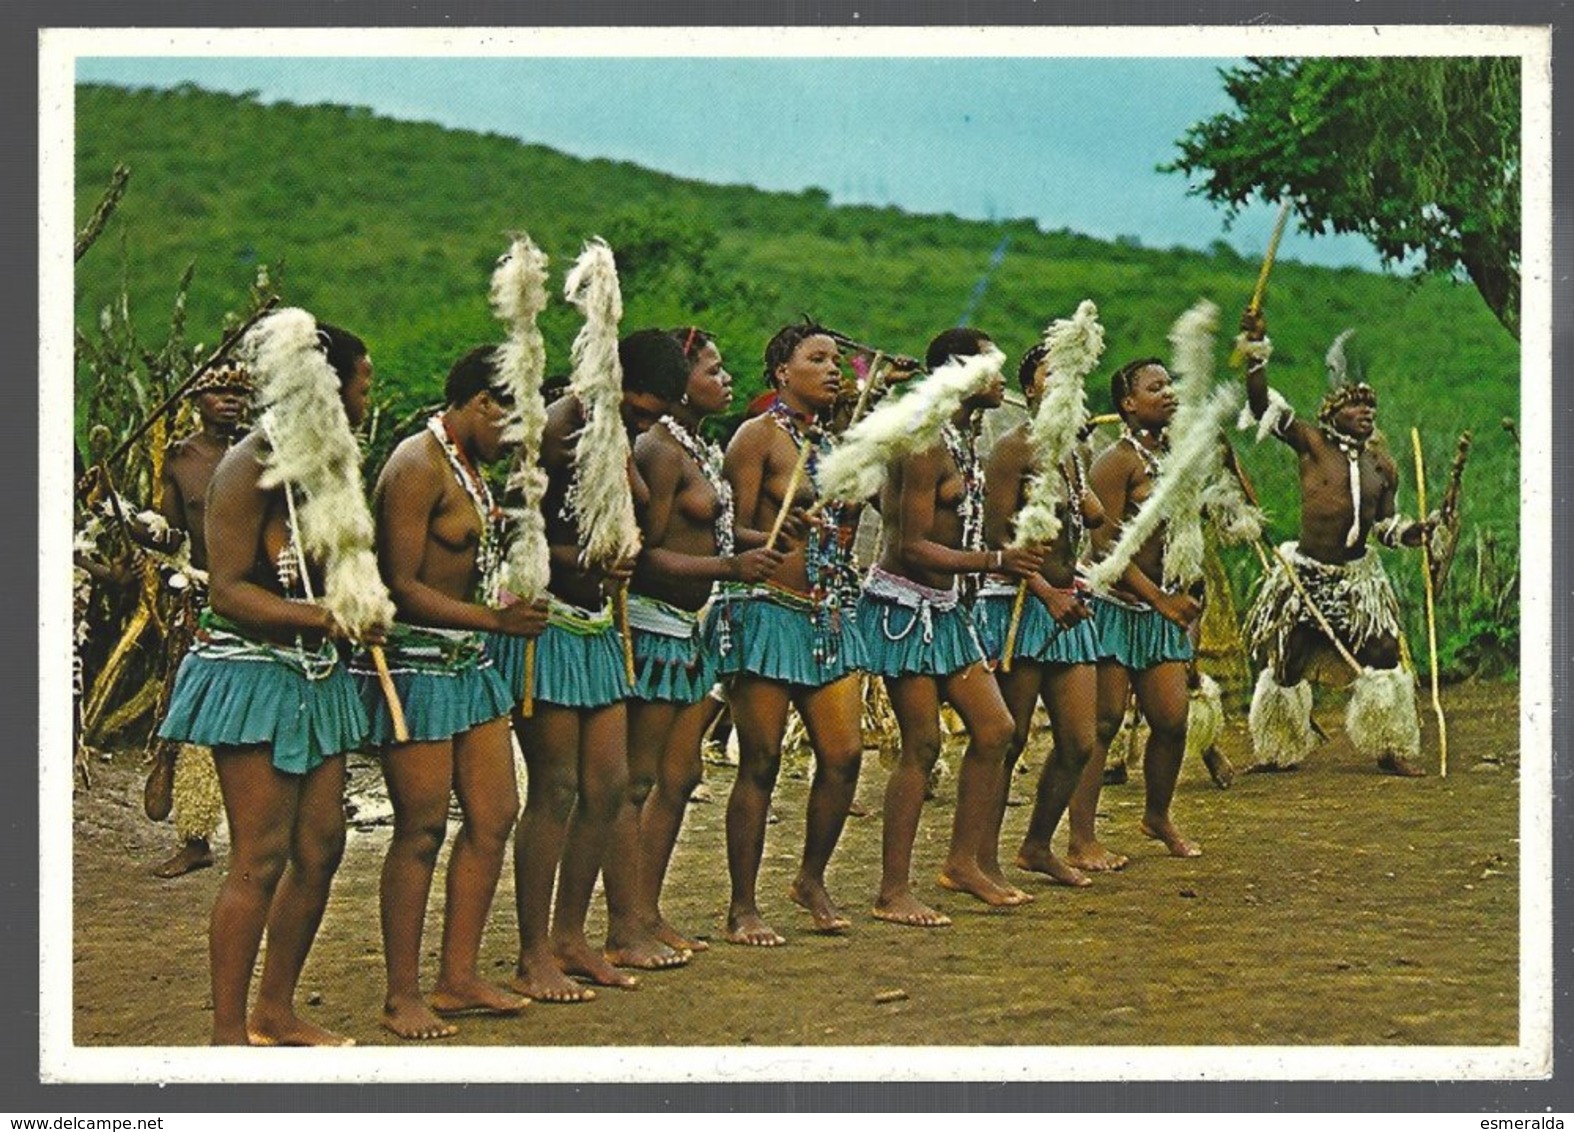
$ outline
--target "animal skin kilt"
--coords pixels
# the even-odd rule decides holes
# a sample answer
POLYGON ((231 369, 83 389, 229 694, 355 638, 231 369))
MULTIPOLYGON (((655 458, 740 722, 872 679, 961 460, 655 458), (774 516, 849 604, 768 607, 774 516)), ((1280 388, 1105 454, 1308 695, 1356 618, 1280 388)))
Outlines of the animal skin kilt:
POLYGON ((717 642, 720 677, 744 674, 801 687, 821 687, 868 667, 864 642, 859 632, 856 611, 845 606, 827 608, 797 592, 767 583, 750 587, 722 588, 713 600, 709 631, 717 642))
MULTIPOLYGON (((410 742, 433 742, 448 739, 476 726, 509 715, 513 704, 509 691, 486 652, 484 635, 477 631, 445 629, 396 623, 390 630, 384 647, 390 675, 405 715, 410 742)), ((358 654, 350 663, 369 719, 371 744, 382 748, 395 742, 391 711, 369 654, 358 654)))
MULTIPOLYGON (((610 603, 597 613, 551 598, 547 628, 536 640, 533 696, 536 701, 581 710, 600 708, 628 699, 632 694, 626 672, 622 639, 612 615, 610 603)), ((487 635, 487 649, 506 687, 512 703, 523 699, 523 684, 528 638, 496 633, 487 635)))
MULTIPOLYGON (((1030 592, 1024 600, 1012 660, 1024 660, 1032 663, 1069 665, 1097 663, 1099 643, 1092 619, 1084 619, 1067 630, 1055 621, 1044 604, 1030 592)), ((1018 587, 1016 583, 990 578, 982 587, 974 611, 975 623, 986 656, 992 664, 1002 661, 1018 587)))
MULTIPOLYGON (((1398 637, 1401 633, 1397 598, 1376 554, 1368 549, 1360 557, 1343 564, 1326 564, 1302 554, 1296 542, 1281 543, 1280 554, 1290 563, 1309 598, 1352 654, 1377 637, 1398 637)), ((1291 629, 1300 624, 1317 624, 1296 590, 1281 561, 1273 561, 1246 616, 1244 628, 1248 646, 1254 655, 1278 668, 1291 629)))
POLYGON ((158 731, 162 738, 216 748, 267 744, 271 749, 273 767, 286 774, 305 775, 329 758, 364 745, 369 730, 366 714, 353 682, 332 641, 314 648, 276 645, 247 637, 233 624, 205 609, 192 648, 181 662, 167 714, 158 731))
POLYGON ((713 641, 707 639, 706 622, 699 613, 687 611, 646 596, 630 593, 628 600, 628 618, 632 633, 636 676, 633 696, 639 700, 693 705, 704 699, 716 683, 718 662, 713 641))
POLYGON ((1167 662, 1190 661, 1194 655, 1192 643, 1184 630, 1144 603, 1129 603, 1104 595, 1095 595, 1090 599, 1093 616, 1092 620, 1099 642, 1098 652, 1100 661, 1113 659, 1130 671, 1141 671, 1167 662))
POLYGON ((859 622, 869 656, 869 671, 889 678, 910 675, 947 676, 986 659, 970 611, 961 603, 956 585, 949 590, 936 590, 888 572, 875 565, 869 572, 859 604, 859 622))
MULTIPOLYGON (((221 790, 211 750, 201 745, 182 743, 177 745, 171 789, 172 816, 177 836, 183 841, 210 840, 224 816, 221 790)), ((173 612, 166 640, 166 656, 171 658, 161 690, 160 719, 166 714, 181 659, 190 648, 196 633, 201 609, 206 605, 207 585, 196 577, 189 577, 187 586, 175 593, 173 612)), ((156 759, 165 743, 155 732, 149 743, 149 755, 156 759)))

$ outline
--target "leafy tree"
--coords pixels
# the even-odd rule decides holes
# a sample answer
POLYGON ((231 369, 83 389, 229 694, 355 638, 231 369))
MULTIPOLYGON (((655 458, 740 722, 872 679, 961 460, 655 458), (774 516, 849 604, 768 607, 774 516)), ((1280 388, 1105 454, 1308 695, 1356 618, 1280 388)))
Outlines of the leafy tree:
POLYGON ((1294 200, 1304 231, 1360 232, 1390 264, 1419 254, 1421 271, 1451 273, 1463 269, 1500 322, 1517 336, 1520 283, 1520 70, 1517 58, 1256 58, 1221 73, 1237 109, 1196 124, 1177 142, 1182 156, 1162 169, 1205 177, 1190 192, 1227 205, 1232 216, 1252 197, 1294 200))

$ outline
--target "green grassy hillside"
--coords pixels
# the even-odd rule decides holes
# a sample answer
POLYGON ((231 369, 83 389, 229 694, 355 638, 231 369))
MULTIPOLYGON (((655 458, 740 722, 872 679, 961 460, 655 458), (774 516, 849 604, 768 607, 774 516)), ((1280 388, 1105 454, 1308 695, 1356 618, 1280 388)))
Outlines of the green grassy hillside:
MULTIPOLYGON (((468 347, 499 334, 485 304, 489 271, 512 230, 526 229, 552 258, 556 285, 586 237, 604 235, 619 258, 627 328, 697 322, 717 335, 743 396, 758 391, 761 349, 773 330, 804 312, 881 348, 919 354, 932 333, 956 321, 1002 239, 1008 250, 972 317, 1014 357, 1085 296, 1097 301, 1108 333, 1107 369, 1089 380, 1090 401, 1105 408, 1109 369, 1134 356, 1169 353, 1165 334, 1175 317, 1200 296, 1221 304, 1228 325, 1249 294, 1257 268, 1218 244, 1214 252, 1149 249, 1040 228, 1030 219, 993 224, 869 207, 832 207, 820 190, 789 194, 691 182, 621 163, 582 160, 502 137, 379 119, 364 109, 263 104, 186 87, 164 93, 82 85, 77 92, 76 213, 85 220, 117 161, 131 166, 131 186, 106 235, 78 265, 76 323, 89 332, 124 284, 139 331, 154 341, 167 328, 171 296, 183 268, 196 264, 186 310, 189 337, 214 342, 224 313, 243 310, 258 266, 266 264, 287 301, 361 333, 372 346, 383 398, 396 415, 435 397, 450 362, 468 347)), ((1517 548, 1518 455, 1499 421, 1519 414, 1517 349, 1469 285, 1279 263, 1268 295, 1276 384, 1307 414, 1319 397, 1326 344, 1348 325, 1381 399, 1381 422, 1404 452, 1401 508, 1414 512, 1407 432, 1420 427, 1438 494, 1459 431, 1473 428, 1478 442, 1467 480, 1467 544, 1481 531, 1511 563, 1517 548)), ((1244 453, 1283 538, 1294 530, 1293 460, 1280 446, 1268 445, 1244 453)), ((559 302, 542 319, 552 369, 565 368, 577 314, 559 302)), ((1413 584, 1416 567, 1408 557, 1398 566, 1413 584)), ((1248 560, 1231 557, 1232 568, 1244 578, 1248 560)))

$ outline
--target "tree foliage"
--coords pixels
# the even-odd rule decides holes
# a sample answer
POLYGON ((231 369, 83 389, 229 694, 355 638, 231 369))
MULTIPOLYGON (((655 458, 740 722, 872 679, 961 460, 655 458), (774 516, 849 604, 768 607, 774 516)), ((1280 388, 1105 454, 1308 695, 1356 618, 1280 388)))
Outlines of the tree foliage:
POLYGON ((1517 58, 1255 58, 1222 74, 1236 109, 1196 124, 1177 142, 1182 155, 1165 169, 1204 176, 1191 192, 1228 205, 1232 215, 1253 197, 1294 200, 1302 227, 1309 232, 1361 233, 1391 264, 1419 257, 1421 271, 1467 274, 1499 321, 1517 336, 1520 281, 1520 66, 1517 58))

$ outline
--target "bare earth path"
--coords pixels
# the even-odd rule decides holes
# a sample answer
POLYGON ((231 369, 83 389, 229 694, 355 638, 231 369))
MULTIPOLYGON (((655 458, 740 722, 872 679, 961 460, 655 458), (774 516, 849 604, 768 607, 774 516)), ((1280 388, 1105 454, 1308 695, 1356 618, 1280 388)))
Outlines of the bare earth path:
MULTIPOLYGON (((858 794, 872 816, 852 819, 830 873, 834 893, 856 920, 847 936, 819 937, 785 895, 800 847, 806 782, 783 775, 760 884, 765 911, 790 944, 772 950, 729 946, 718 939, 727 886, 721 827, 731 768, 706 768, 714 802, 690 805, 665 904, 676 925, 714 940, 686 969, 643 974, 638 992, 604 991, 587 1006, 534 1005, 517 1019, 463 1019, 458 1043, 481 1045, 1098 1045, 1102 1044, 1511 1045, 1517 1037, 1518 711, 1514 684, 1469 684, 1447 689, 1452 774, 1410 782, 1378 775, 1339 736, 1339 712, 1326 694, 1318 718, 1335 738, 1295 774, 1238 776, 1232 790, 1216 791, 1199 765, 1185 767, 1174 813, 1206 851, 1199 860, 1172 860, 1138 833, 1142 779, 1104 791, 1104 841, 1133 858, 1128 869, 1075 892, 1008 869, 1038 899, 1014 911, 991 911, 933 885, 952 815, 951 781, 926 810, 914 861, 919 895, 952 915, 954 927, 928 931, 879 923, 867 915, 876 884, 884 771, 870 752, 858 794)), ((203 1044, 209 1028, 205 931, 227 842, 218 836, 219 867, 169 882, 150 876, 174 835, 142 817, 138 758, 127 752, 95 765, 95 789, 75 798, 74 1036, 78 1046, 203 1044)), ((354 829, 303 984, 303 1014, 368 1046, 395 1042, 375 1025, 383 988, 375 893, 387 827, 354 829)), ((506 874, 483 947, 483 966, 506 976, 516 940, 511 881, 506 874)), ((1222 748, 1241 767, 1248 762, 1242 710, 1234 711, 1222 748)), ((375 764, 352 759, 352 794, 366 818, 375 764)), ((1024 804, 1008 811, 1002 859, 1011 860, 1028 814, 1024 804)), ((439 937, 440 889, 425 940, 430 957, 439 937)), ((1436 754, 1428 712, 1422 762, 1435 772, 1436 754)), ((1018 777, 1013 796, 1030 798, 1032 779, 1018 777)), ((1027 753, 1036 775, 1042 734, 1027 753)))

